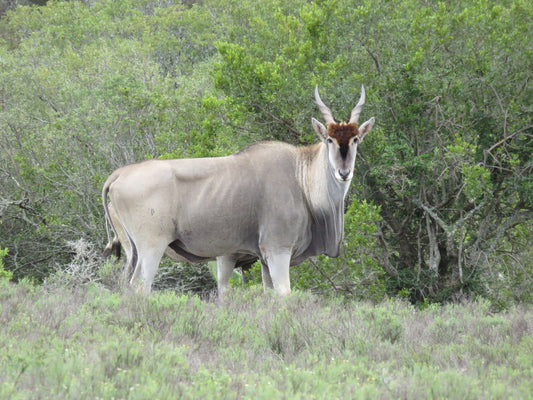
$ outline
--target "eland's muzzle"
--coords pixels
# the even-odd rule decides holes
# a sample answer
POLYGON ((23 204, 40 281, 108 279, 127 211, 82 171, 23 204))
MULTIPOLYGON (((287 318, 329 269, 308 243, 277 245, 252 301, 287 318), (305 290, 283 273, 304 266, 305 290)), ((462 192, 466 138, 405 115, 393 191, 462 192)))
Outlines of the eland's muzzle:
POLYGON ((339 176, 345 181, 349 179, 351 172, 351 170, 349 169, 339 169, 338 172, 339 176))

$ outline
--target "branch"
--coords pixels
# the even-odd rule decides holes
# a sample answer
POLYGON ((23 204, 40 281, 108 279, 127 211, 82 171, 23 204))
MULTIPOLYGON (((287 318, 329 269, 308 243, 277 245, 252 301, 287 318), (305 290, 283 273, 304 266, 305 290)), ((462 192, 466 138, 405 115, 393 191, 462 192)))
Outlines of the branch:
POLYGON ((440 251, 439 250, 436 229, 434 225, 430 223, 429 212, 426 215, 426 223, 429 242, 430 247, 429 252, 429 268, 432 272, 435 277, 439 276, 438 275, 438 269, 441 259, 440 251))
POLYGON ((496 147, 500 146, 509 140, 513 139, 516 136, 529 129, 533 128, 533 125, 529 125, 525 127, 524 127, 505 137, 501 140, 494 144, 488 149, 484 151, 484 164, 486 164, 487 158, 487 154, 490 154, 493 158, 497 158, 491 153, 496 147))
POLYGON ((338 293, 338 288, 336 284, 332 281, 328 275, 322 271, 322 270, 314 260, 310 258, 309 260, 310 264, 314 266, 319 272, 330 284, 336 293, 337 291, 338 293))
POLYGON ((282 125, 283 125, 290 131, 296 135, 296 137, 300 137, 301 136, 301 132, 297 131, 293 126, 286 121, 277 117, 269 111, 260 105, 256 103, 253 103, 252 106, 256 107, 264 113, 266 114, 274 120, 282 125))
POLYGON ((377 233, 376 235, 377 239, 383 250, 384 254, 378 254, 381 259, 383 267, 387 273, 391 276, 398 277, 398 271, 394 267, 390 261, 390 252, 387 244, 382 230, 380 224, 376 224, 377 229, 377 233))
POLYGON ((438 223, 441 228, 445 231, 447 235, 452 234, 450 226, 439 217, 436 212, 424 204, 418 199, 414 199, 414 204, 422 208, 426 213, 430 215, 433 220, 438 223))
POLYGON ((428 213, 439 225, 445 231, 448 236, 453 236, 458 229, 462 228, 467 221, 469 219, 482 207, 485 205, 485 202, 481 202, 468 212, 465 216, 461 218, 452 225, 448 224, 441 219, 433 209, 422 203, 419 199, 415 199, 414 203, 428 213))
POLYGON ((471 218, 475 213, 485 205, 485 204, 484 200, 474 207, 474 208, 467 212, 467 214, 455 223, 452 227, 453 234, 454 232, 463 227, 467 220, 471 218))
POLYGON ((500 96, 498 92, 493 86, 493 85, 489 83, 489 86, 493 91, 495 95, 499 105, 502 113, 504 114, 503 129, 504 137, 506 137, 507 129, 508 110, 505 110, 502 103, 500 96))
POLYGON ((379 61, 376 55, 372 52, 370 50, 363 42, 364 41, 360 40, 359 41, 362 46, 370 56, 373 60, 376 66, 377 71, 379 76, 381 76, 381 69, 379 61))
POLYGON ((498 228, 495 233, 494 238, 489 248, 492 253, 497 243, 507 230, 523 222, 533 219, 533 211, 527 210, 528 211, 523 211, 513 215, 505 220, 498 228))
POLYGON ((26 193, 27 191, 22 187, 18 181, 7 169, 1 168, 0 167, 0 171, 3 172, 10 178, 15 182, 16 186, 24 192, 26 193))

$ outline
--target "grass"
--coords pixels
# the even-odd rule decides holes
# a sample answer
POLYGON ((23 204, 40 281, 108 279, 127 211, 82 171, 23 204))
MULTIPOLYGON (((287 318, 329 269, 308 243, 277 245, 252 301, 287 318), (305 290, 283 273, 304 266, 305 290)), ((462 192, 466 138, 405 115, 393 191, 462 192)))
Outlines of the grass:
POLYGON ((286 300, 263 294, 260 288, 234 289, 223 306, 198 297, 159 291, 147 298, 125 291, 110 291, 93 284, 70 288, 38 286, 25 282, 14 284, 3 279, 0 285, 0 399, 349 399, 533 399, 533 308, 529 306, 518 306, 494 315, 488 303, 481 301, 458 305, 434 306, 419 310, 400 300, 391 300, 377 304, 326 300, 307 293, 295 293, 286 300))

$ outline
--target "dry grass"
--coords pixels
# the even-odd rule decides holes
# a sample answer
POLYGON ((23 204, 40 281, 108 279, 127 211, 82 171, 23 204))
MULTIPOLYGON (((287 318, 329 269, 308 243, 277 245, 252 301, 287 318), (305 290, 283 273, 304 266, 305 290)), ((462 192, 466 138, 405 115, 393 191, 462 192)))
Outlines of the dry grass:
POLYGON ((520 306, 495 315, 484 301, 458 305, 434 306, 421 311, 402 301, 392 300, 377 304, 326 300, 307 293, 296 293, 287 299, 263 295, 261 288, 235 289, 222 307, 211 301, 166 291, 157 292, 147 299, 125 291, 110 291, 94 284, 70 288, 33 286, 25 281, 16 285, 3 280, 0 284, 0 371, 0 397, 20 399, 51 398, 192 398, 228 399, 315 398, 421 399, 432 398, 530 398, 533 378, 533 308, 520 306))

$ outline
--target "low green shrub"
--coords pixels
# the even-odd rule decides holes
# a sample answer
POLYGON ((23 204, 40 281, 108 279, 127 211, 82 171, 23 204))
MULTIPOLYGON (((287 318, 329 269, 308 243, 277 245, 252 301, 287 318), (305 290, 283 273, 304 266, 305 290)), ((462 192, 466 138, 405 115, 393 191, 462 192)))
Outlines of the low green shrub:
POLYGON ((404 301, 388 300, 377 303, 331 299, 296 290, 289 298, 280 298, 257 287, 249 289, 231 288, 223 305, 169 290, 155 291, 148 298, 129 291, 112 291, 96 284, 68 287, 38 286, 28 282, 16 284, 0 279, 0 398, 31 399, 37 393, 43 398, 66 399, 102 398, 225 399, 282 397, 289 399, 311 398, 414 399, 439 398, 500 399, 529 397, 533 375, 533 308, 521 305, 494 315, 488 301, 431 307, 421 310, 404 301))

